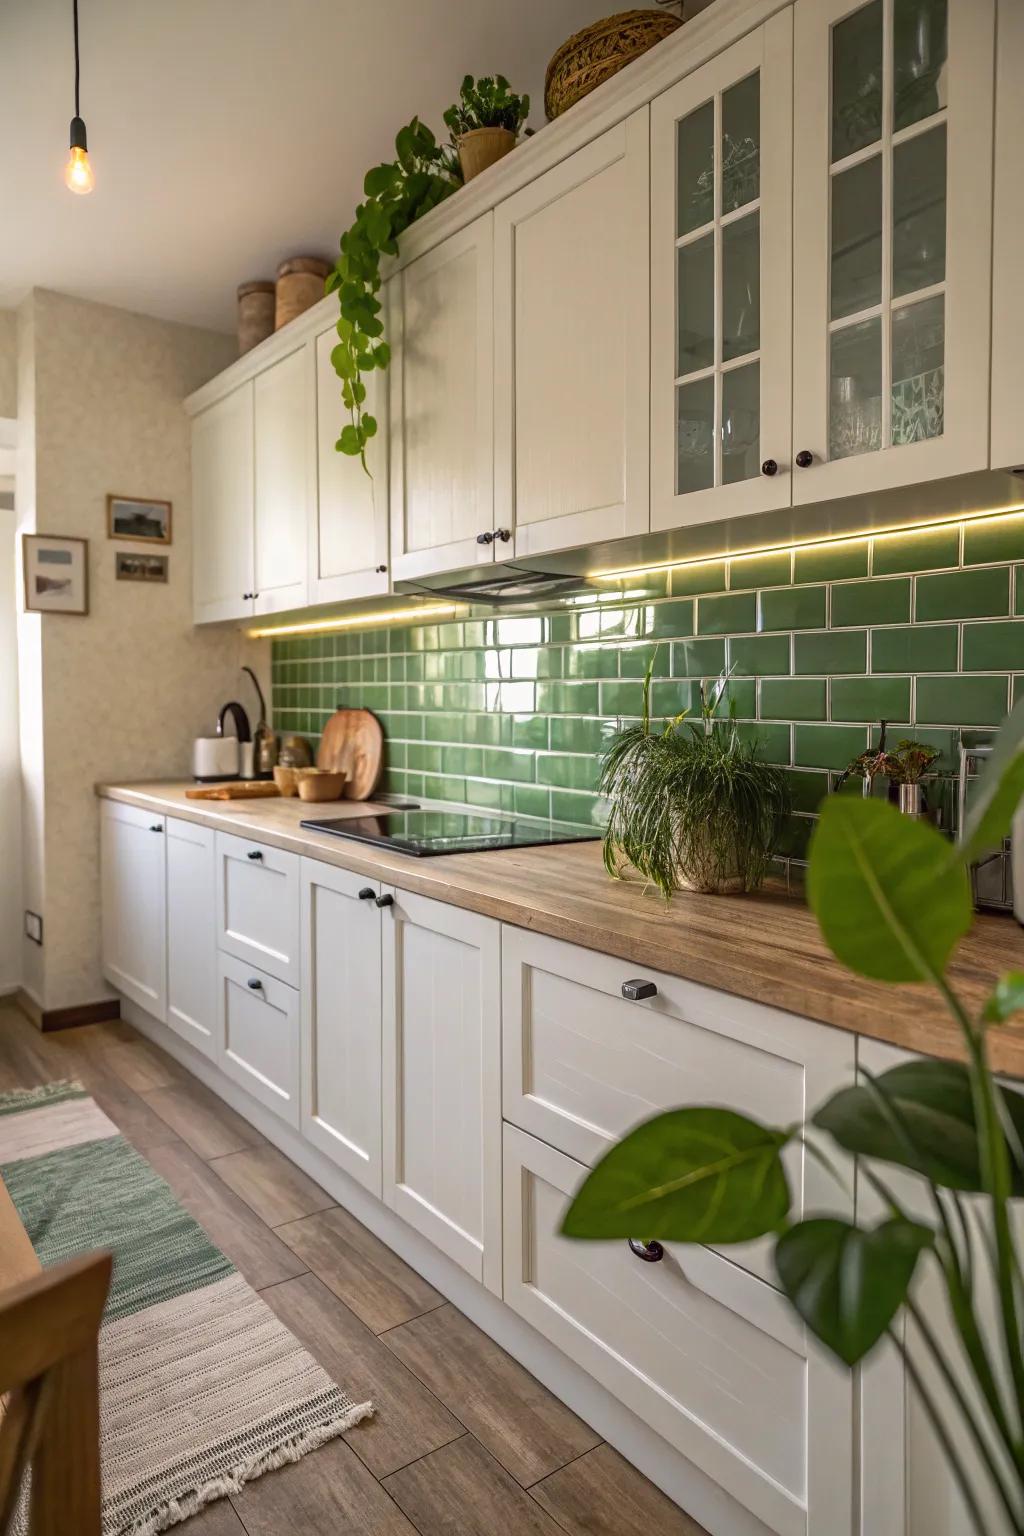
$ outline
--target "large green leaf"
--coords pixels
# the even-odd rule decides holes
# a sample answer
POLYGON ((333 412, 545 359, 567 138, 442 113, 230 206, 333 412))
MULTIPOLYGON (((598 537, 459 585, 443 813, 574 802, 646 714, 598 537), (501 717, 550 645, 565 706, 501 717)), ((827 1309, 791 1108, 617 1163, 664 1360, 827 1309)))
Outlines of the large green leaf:
POLYGON ((1007 973, 1000 977, 985 1005, 983 1016, 986 1022, 1004 1022, 1016 1013, 1024 1010, 1024 971, 1015 971, 1007 973))
POLYGON ((924 981, 943 971, 956 944, 971 925, 972 907, 967 873, 961 864, 950 862, 948 843, 932 827, 903 815, 883 801, 834 796, 825 801, 811 845, 808 896, 824 936, 835 955, 854 972, 889 982, 924 981))
POLYGON ((1024 699, 1020 700, 1001 727, 995 748, 981 776, 961 835, 959 847, 962 858, 967 862, 976 859, 999 844, 1009 831, 1013 816, 1024 795, 1024 699))
POLYGON ((779 1154, 790 1134, 767 1127, 725 1108, 693 1107, 661 1114, 637 1127, 607 1153, 587 1177, 565 1215, 562 1230, 567 1236, 598 1239, 637 1237, 699 1243, 730 1243, 750 1240, 778 1228, 790 1208, 790 1192, 779 1154))
MULTIPOLYGON (((984 1188, 970 1076, 965 1065, 934 1060, 913 1060, 896 1066, 875 1079, 873 1083, 840 1090, 814 1114, 813 1123, 830 1134, 847 1151, 909 1168, 943 1187, 980 1193, 984 1188)), ((1024 1143, 1024 1096, 1008 1088, 1000 1091, 1017 1144, 1024 1143)), ((1011 1142, 1009 1150, 1014 1195, 1024 1194, 1024 1175, 1011 1142)))
POLYGON ((901 1218, 887 1220, 872 1230, 862 1230, 843 1220, 814 1218, 795 1225, 780 1238, 775 1251, 776 1268, 786 1294, 815 1335, 850 1367, 863 1358, 880 1339, 904 1302, 919 1254, 933 1243, 933 1233, 927 1228, 901 1218))

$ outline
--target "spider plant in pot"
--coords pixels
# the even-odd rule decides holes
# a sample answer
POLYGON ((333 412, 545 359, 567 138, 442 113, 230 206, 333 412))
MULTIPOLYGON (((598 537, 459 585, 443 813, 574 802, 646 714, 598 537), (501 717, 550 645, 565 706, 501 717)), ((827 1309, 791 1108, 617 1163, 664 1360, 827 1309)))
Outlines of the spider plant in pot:
POLYGON ((444 120, 458 154, 463 176, 467 182, 513 149, 519 133, 530 112, 530 98, 511 91, 508 80, 500 75, 476 79, 466 74, 461 85, 459 101, 444 112, 444 120))
POLYGON ((757 745, 744 741, 731 714, 725 720, 716 714, 727 689, 728 675, 723 673, 709 693, 702 683, 700 719, 689 719, 686 712, 663 722, 661 729, 651 730, 650 691, 654 659, 644 679, 642 720, 619 731, 604 754, 599 789, 610 804, 604 844, 604 866, 615 879, 628 864, 660 889, 666 900, 680 887, 710 893, 752 890, 761 884, 790 806, 789 787, 781 770, 759 759, 757 745))

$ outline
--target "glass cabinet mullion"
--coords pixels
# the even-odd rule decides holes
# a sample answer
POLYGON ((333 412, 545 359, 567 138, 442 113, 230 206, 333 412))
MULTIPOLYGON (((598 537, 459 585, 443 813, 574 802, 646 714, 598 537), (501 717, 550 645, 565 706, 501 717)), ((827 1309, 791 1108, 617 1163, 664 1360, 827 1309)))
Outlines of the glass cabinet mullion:
POLYGON ((892 315, 894 224, 893 215, 894 54, 894 0, 883 0, 882 137, 882 364, 881 449, 888 448, 892 442, 892 315))
POLYGON ((906 127, 892 133, 891 140, 894 148, 906 143, 931 131, 948 121, 948 108, 943 108, 937 113, 914 122, 906 127))
POLYGON ((721 91, 716 91, 714 98, 714 135, 713 154, 714 176, 714 286, 714 351, 715 373, 713 442, 714 448, 714 486, 720 486, 723 480, 722 455, 722 387, 721 368, 723 352, 724 317, 724 286, 722 233, 723 177, 722 135, 723 100, 721 91))

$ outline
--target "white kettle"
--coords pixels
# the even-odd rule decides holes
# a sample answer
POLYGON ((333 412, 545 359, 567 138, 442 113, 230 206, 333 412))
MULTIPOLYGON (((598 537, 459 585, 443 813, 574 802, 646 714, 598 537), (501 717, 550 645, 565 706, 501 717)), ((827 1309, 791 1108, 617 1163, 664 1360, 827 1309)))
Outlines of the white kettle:
POLYGON ((196 738, 193 743, 192 764, 193 777, 199 782, 214 782, 236 779, 247 769, 246 777, 253 777, 253 749, 249 720, 243 706, 232 700, 219 711, 216 736, 196 738), (236 727, 234 735, 224 734, 225 717, 230 714, 236 727))

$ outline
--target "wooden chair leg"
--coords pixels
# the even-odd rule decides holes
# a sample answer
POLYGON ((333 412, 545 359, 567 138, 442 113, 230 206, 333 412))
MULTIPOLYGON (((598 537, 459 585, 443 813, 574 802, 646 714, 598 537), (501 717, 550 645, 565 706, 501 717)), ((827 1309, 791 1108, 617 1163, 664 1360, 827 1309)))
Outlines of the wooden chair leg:
POLYGON ((67 1536, 72 1529, 76 1536, 101 1536, 101 1483, 98 1375, 98 1354, 95 1340, 89 1348, 66 1358, 54 1367, 46 1430, 39 1442, 32 1467, 31 1536, 67 1536))

